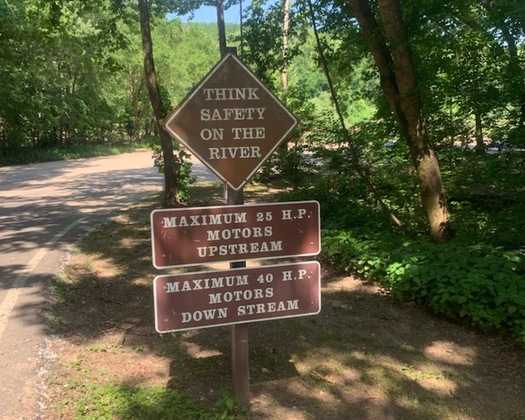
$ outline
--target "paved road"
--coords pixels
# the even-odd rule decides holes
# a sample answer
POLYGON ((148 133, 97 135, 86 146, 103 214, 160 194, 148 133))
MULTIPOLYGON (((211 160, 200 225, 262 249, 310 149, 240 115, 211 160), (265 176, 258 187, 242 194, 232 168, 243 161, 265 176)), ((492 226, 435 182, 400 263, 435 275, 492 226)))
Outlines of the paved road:
MULTIPOLYGON (((148 194, 162 191, 162 177, 153 166, 150 151, 132 153, 116 156, 0 168, 0 419, 35 419, 40 411, 38 396, 39 381, 42 373, 45 333, 45 319, 49 309, 48 302, 50 280, 60 267, 60 262, 70 245, 91 227, 108 218, 112 211, 126 206, 148 194)), ((195 164, 194 173, 198 179, 215 178, 201 164, 195 164)))

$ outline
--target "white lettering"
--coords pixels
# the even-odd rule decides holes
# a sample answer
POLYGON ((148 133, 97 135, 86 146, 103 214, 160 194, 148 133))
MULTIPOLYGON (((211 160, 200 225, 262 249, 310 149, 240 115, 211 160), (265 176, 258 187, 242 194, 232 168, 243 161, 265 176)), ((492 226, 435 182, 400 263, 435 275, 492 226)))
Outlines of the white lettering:
POLYGON ((174 228, 179 227, 200 226, 217 225, 230 224, 238 224, 247 222, 247 212, 236 212, 234 213, 215 214, 205 215, 190 215, 189 218, 185 216, 181 216, 180 218, 174 217, 167 217, 163 218, 162 224, 164 228, 174 228))
POLYGON ((210 320, 226 318, 228 312, 228 308, 215 308, 213 309, 209 309, 201 311, 187 312, 181 312, 181 323, 187 323, 192 321, 197 322, 204 320, 210 320))
POLYGON ((283 241, 271 241, 269 242, 256 242, 236 244, 225 244, 217 246, 215 245, 197 247, 198 256, 201 258, 219 256, 227 256, 248 254, 267 253, 283 252, 283 241))
POLYGON ((200 134, 200 138, 205 141, 214 140, 223 140, 224 136, 224 129, 222 128, 216 128, 208 129, 206 128, 201 130, 200 134))
POLYGON ((265 138, 265 127, 233 127, 232 130, 233 135, 233 139, 238 140, 256 140, 265 138))
POLYGON ((210 101, 235 100, 260 100, 257 94, 258 88, 249 87, 247 88, 207 88, 203 90, 205 96, 205 100, 210 101))
POLYGON ((219 108, 211 109, 205 108, 200 110, 200 120, 205 122, 212 121, 228 121, 233 120, 233 121, 256 120, 264 120, 264 113, 267 108, 219 108))
POLYGON ((243 290, 227 291, 223 293, 209 293, 209 304, 217 304, 243 301, 257 300, 265 298, 267 299, 272 298, 274 294, 272 287, 264 289, 251 289, 243 290))
POLYGON ((260 227, 247 228, 242 228, 207 230, 207 240, 210 241, 224 240, 239 239, 259 238, 264 237, 268 237, 272 236, 272 226, 265 226, 264 230, 260 227))
POLYGON ((179 282, 167 282, 164 288, 166 291, 166 293, 171 293, 178 292, 179 290, 179 282))
POLYGON ((240 316, 269 313, 278 312, 286 312, 299 310, 299 303, 298 299, 294 299, 296 300, 291 300, 274 302, 270 302, 254 304, 240 305, 237 308, 237 315, 240 316))
POLYGON ((293 279, 292 276, 292 271, 283 271, 283 276, 282 281, 289 281, 293 279))
POLYGON ((165 228, 169 228, 176 227, 177 225, 177 217, 164 217, 162 221, 162 226, 165 228))
POLYGON ((247 158, 260 158, 261 156, 260 146, 242 146, 238 147, 231 147, 209 148, 209 160, 235 159, 237 157, 242 159, 247 158))
POLYGON ((244 275, 240 275, 220 277, 216 277, 188 280, 180 282, 167 282, 164 287, 165 293, 174 293, 188 291, 200 290, 215 289, 227 287, 242 286, 248 285, 249 278, 248 273, 244 275))
POLYGON ((287 210, 282 210, 282 220, 292 220, 291 211, 290 209, 285 209, 287 210))
POLYGON ((307 212, 307 210, 305 209, 299 209, 297 210, 297 214, 292 217, 292 210, 290 209, 284 209, 286 210, 281 210, 282 214, 282 220, 286 220, 303 219, 307 212))

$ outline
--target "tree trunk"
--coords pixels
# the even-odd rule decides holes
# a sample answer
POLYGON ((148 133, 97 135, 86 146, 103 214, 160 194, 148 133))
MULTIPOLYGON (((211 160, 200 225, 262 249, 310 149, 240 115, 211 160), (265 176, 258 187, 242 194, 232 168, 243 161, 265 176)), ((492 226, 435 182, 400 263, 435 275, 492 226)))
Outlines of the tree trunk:
POLYGON ((443 188, 438 160, 430 144, 426 123, 423 112, 421 99, 417 87, 417 78, 402 17, 399 0, 379 0, 378 4, 385 35, 384 37, 370 6, 366 0, 348 0, 348 5, 359 23, 364 38, 378 68, 382 88, 399 125, 401 134, 407 141, 413 165, 417 173, 422 205, 428 222, 432 239, 439 243, 449 241, 454 235, 450 222, 450 217, 443 188))
POLYGON ((525 78, 523 77, 524 73, 519 54, 515 39, 508 28, 504 21, 500 26, 504 39, 507 44, 509 52, 509 73, 515 75, 516 79, 516 94, 520 111, 520 118, 518 123, 520 127, 525 127, 525 78))
POLYGON ((485 147, 483 135, 482 117, 481 113, 477 107, 474 108, 475 120, 475 137, 476 145, 475 147, 476 151, 480 153, 485 151, 485 147))
POLYGON ((281 73, 282 91, 282 100, 285 105, 287 101, 288 81, 288 45, 289 23, 290 7, 289 0, 283 0, 283 10, 284 14, 283 25, 283 68, 281 73))
POLYGON ((224 7, 223 0, 216 0, 217 17, 219 44, 220 49, 221 57, 225 56, 227 52, 226 31, 225 29, 224 12, 224 7))
POLYGON ((172 139, 168 132, 163 128, 162 123, 164 116, 164 112, 156 75, 153 56, 153 47, 151 35, 148 3, 147 0, 138 0, 144 60, 144 67, 148 91, 150 100, 158 127, 164 164, 164 206, 173 207, 179 205, 178 195, 177 171, 174 157, 172 139))
MULTIPOLYGON (((519 127, 525 127, 525 85, 524 70, 516 41, 520 37, 511 33, 511 27, 504 17, 495 17, 496 25, 501 32, 504 40, 507 45, 509 56, 508 68, 510 74, 514 80, 514 90, 517 101, 517 105, 520 110, 520 118, 518 122, 519 127)), ((485 10, 492 15, 495 11, 494 3, 486 0, 481 0, 480 3, 485 10)))

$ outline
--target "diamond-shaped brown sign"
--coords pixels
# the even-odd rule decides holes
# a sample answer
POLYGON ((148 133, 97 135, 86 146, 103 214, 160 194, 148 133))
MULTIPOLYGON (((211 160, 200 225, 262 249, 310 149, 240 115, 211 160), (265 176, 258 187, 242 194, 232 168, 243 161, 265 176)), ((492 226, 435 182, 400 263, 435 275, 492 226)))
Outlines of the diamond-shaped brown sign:
POLYGON ((182 143, 220 178, 236 190, 240 189, 255 173, 296 125, 298 121, 286 108, 235 55, 228 54, 220 61, 178 107, 169 114, 164 123, 166 130, 182 143))

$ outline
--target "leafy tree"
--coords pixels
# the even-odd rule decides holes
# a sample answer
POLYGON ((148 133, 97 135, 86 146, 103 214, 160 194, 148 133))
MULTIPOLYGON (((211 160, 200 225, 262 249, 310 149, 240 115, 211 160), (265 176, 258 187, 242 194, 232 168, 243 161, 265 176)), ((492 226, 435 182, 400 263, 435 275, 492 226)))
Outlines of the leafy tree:
POLYGON ((486 12, 488 21, 487 30, 491 33, 503 52, 502 57, 505 57, 506 67, 506 71, 502 72, 503 78, 510 103, 514 105, 514 109, 510 116, 515 122, 516 134, 522 138, 513 140, 525 145, 523 138, 525 134, 525 61, 523 61, 525 32, 525 3, 511 0, 479 0, 480 4, 486 12))
POLYGON ((379 0, 377 8, 373 8, 370 3, 364 0, 348 0, 347 4, 360 26, 362 35, 379 71, 382 89, 398 124, 400 132, 407 143, 410 151, 412 164, 415 168, 418 176, 421 200, 430 228, 431 237, 437 242, 445 242, 454 237, 441 178, 439 164, 429 139, 417 77, 411 49, 399 2, 395 0, 379 0))
POLYGON ((242 58, 245 62, 249 63, 253 70, 267 86, 275 90, 280 89, 282 71, 288 63, 293 62, 294 57, 300 55, 302 45, 305 41, 305 23, 304 16, 299 8, 293 7, 288 11, 289 17, 289 25, 287 31, 287 35, 290 40, 286 48, 286 58, 283 43, 283 27, 286 12, 281 2, 269 2, 265 0, 258 0, 251 3, 246 12, 246 17, 243 24, 242 42, 244 46, 242 58))
POLYGON ((153 53, 153 49, 150 25, 149 10, 147 0, 139 0, 140 23, 142 36, 142 42, 144 53, 144 67, 149 95, 151 103, 157 123, 159 132, 164 164, 163 163, 165 177, 164 194, 164 204, 172 207, 179 203, 178 195, 177 168, 174 156, 173 144, 170 135, 162 126, 162 121, 166 114, 159 87, 157 81, 157 77, 154 64, 153 53))
MULTIPOLYGON (((179 190, 182 183, 181 177, 184 157, 185 153, 180 151, 176 157, 174 154, 174 149, 171 137, 167 131, 163 127, 162 122, 168 112, 166 101, 162 98, 155 68, 153 53, 153 44, 150 25, 150 13, 147 0, 139 0, 138 2, 140 17, 140 23, 144 56, 144 67, 146 78, 146 83, 157 126, 161 144, 163 163, 163 170, 165 175, 164 192, 164 203, 169 206, 174 206, 179 204, 179 190)), ((157 1, 153 3, 157 13, 162 10, 165 14, 169 11, 188 12, 187 7, 196 7, 200 4, 196 2, 157 1)))
POLYGON ((36 147, 62 145, 81 140, 90 141, 96 138, 108 138, 115 128, 102 87, 110 80, 115 69, 110 54, 124 45, 118 31, 112 30, 116 18, 104 5, 72 1, 64 2, 46 2, 38 0, 29 0, 24 2, 11 3, 8 14, 13 31, 10 41, 5 44, 5 65, 0 76, 2 83, 12 79, 5 96, 10 103, 0 107, 0 116, 4 148, 36 147))

